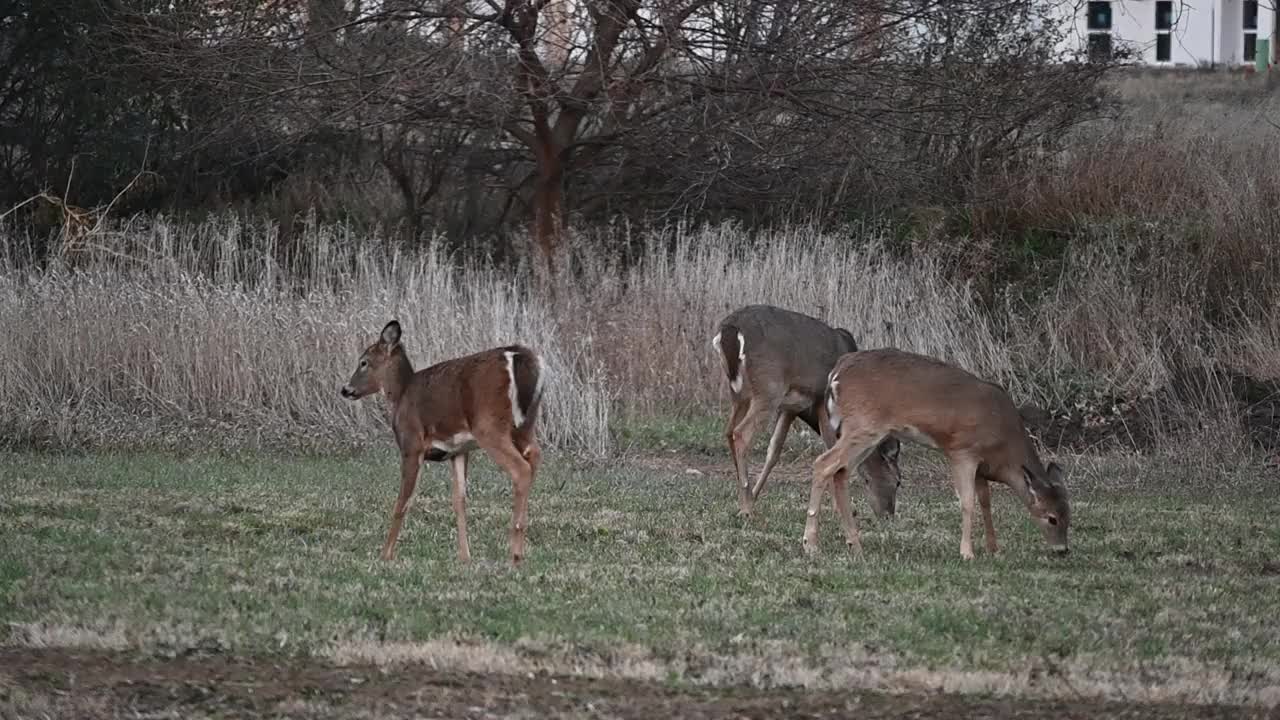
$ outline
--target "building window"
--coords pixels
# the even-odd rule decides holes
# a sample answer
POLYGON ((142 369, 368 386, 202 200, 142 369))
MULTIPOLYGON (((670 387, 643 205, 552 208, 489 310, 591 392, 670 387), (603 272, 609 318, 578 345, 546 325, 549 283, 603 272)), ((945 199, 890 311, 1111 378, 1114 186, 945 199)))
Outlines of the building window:
POLYGON ((1244 0, 1242 9, 1244 34, 1243 39, 1243 60, 1247 63, 1255 62, 1256 56, 1258 5, 1257 0, 1244 0))
POLYGON ((1112 50, 1111 35, 1108 33, 1090 33, 1088 41, 1088 53, 1090 60, 1097 61, 1103 61, 1111 59, 1112 55, 1112 50))
POLYGON ((1156 50, 1156 62, 1171 62, 1171 34, 1173 23, 1173 2, 1169 0, 1158 0, 1155 4, 1156 50))
POLYGON ((1112 56, 1112 40, 1111 36, 1112 22, 1112 3, 1108 1, 1089 1, 1087 5, 1088 55, 1091 60, 1109 60, 1112 56))
POLYGON ((1106 30, 1109 31, 1112 27, 1112 10, 1110 1, 1090 1, 1087 5, 1088 15, 1087 26, 1090 31, 1106 30))

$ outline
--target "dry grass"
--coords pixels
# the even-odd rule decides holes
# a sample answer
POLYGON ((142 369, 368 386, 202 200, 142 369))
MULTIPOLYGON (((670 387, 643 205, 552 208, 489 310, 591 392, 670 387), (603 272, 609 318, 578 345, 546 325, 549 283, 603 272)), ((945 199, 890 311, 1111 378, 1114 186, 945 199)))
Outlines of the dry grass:
MULTIPOLYGON (((1271 314, 1280 293, 1280 254, 1272 241, 1280 232, 1280 125, 1274 119, 1280 112, 1280 93, 1268 92, 1262 78, 1219 73, 1193 73, 1167 76, 1126 75, 1116 79, 1123 102, 1115 120, 1096 123, 1080 133, 1059 163, 1033 183, 1026 183, 1012 200, 1028 227, 1052 230, 1070 237, 1064 246, 1077 261, 1064 288, 1072 289, 1095 280, 1090 272, 1109 269, 1129 290, 1128 306, 1152 325, 1180 325, 1188 314, 1220 325, 1238 315, 1255 318, 1271 314), (1083 268, 1078 261, 1081 255, 1091 260, 1083 268)), ((1192 343, 1198 328, 1176 327, 1192 343)))
MULTIPOLYGON (((1011 300, 994 314, 931 255, 895 255, 877 233, 835 234, 804 227, 753 235, 725 226, 650 235, 637 263, 621 269, 584 248, 568 259, 577 275, 552 298, 481 261, 461 262, 432 248, 405 253, 375 239, 354 237, 340 227, 312 227, 303 239, 306 259, 283 263, 271 232, 222 219, 195 225, 160 222, 101 234, 93 251, 40 271, 0 263, 0 394, 7 399, 0 425, 13 440, 60 446, 181 446, 341 448, 388 442, 381 403, 348 403, 336 394, 361 346, 392 316, 405 324, 409 351, 419 366, 497 344, 521 340, 541 349, 552 372, 542 436, 549 446, 599 456, 612 448, 618 420, 719 415, 727 391, 709 342, 719 319, 739 305, 761 301, 804 311, 851 330, 864 347, 891 345, 942 357, 1007 386, 1019 401, 1067 408, 1099 398, 1148 396, 1166 387, 1182 368, 1238 368, 1272 378, 1280 334, 1268 317, 1215 326, 1204 314, 1204 287, 1179 290, 1172 277, 1152 278, 1118 235, 1073 249, 1062 261, 1063 272, 1047 291, 1033 300, 1011 300)), ((1176 413, 1223 427, 1215 437, 1243 437, 1228 386, 1211 384, 1176 413)))
POLYGON ((653 415, 675 412, 703 414, 727 401, 722 366, 709 346, 719 320, 745 303, 768 303, 810 314, 850 331, 867 347, 892 345, 939 356, 1020 389, 1006 345, 999 340, 967 288, 949 281, 943 269, 930 258, 898 259, 885 250, 884 238, 874 232, 826 233, 804 226, 754 235, 727 225, 648 236, 639 262, 622 271, 597 267, 589 257, 582 263, 588 275, 575 316, 588 323, 587 337, 615 385, 622 389, 626 412, 653 415))
POLYGON ((19 256, 15 230, 0 228, 0 431, 15 442, 57 445, 179 445, 343 447, 387 440, 378 403, 346 404, 336 393, 357 351, 390 316, 400 317, 418 365, 504 342, 524 341, 541 349, 553 371, 543 435, 551 446, 597 455, 607 452, 621 423, 718 416, 725 402, 725 384, 708 342, 720 317, 741 304, 764 302, 804 311, 850 329, 864 346, 893 345, 946 358, 1009 387, 1017 400, 1068 411, 1164 395, 1188 372, 1207 373, 1211 381, 1163 400, 1159 443, 1182 448, 1190 437, 1227 453, 1244 451, 1240 405, 1223 378, 1232 371, 1268 380, 1280 378, 1280 250, 1280 131, 1271 120, 1279 102, 1256 78, 1208 73, 1162 76, 1136 73, 1116 79, 1123 101, 1118 118, 1085 129, 1062 157, 1011 184, 1014 189, 1000 209, 975 213, 965 235, 935 209, 921 208, 905 226, 828 232, 805 226, 751 232, 731 225, 669 229, 621 239, 641 248, 626 265, 601 248, 620 247, 619 235, 581 232, 561 262, 574 270, 553 299, 529 286, 521 268, 496 268, 483 259, 448 256, 434 243, 413 252, 345 227, 310 224, 287 244, 269 226, 246 225, 227 215, 192 224, 160 219, 100 227, 75 252, 35 271, 19 256))
POLYGON ((418 367, 494 345, 519 341, 532 342, 544 356, 550 379, 541 434, 550 445, 598 455, 608 447, 609 398, 602 373, 581 359, 582 349, 559 332, 557 318, 518 283, 483 266, 459 266, 438 251, 407 254, 347 235, 341 228, 312 228, 302 240, 309 253, 291 267, 277 260, 283 253, 268 228, 242 226, 228 218, 195 225, 161 222, 99 234, 96 246, 69 267, 62 263, 43 271, 20 271, 12 260, 0 270, 0 394, 7 398, 3 422, 16 435, 63 444, 166 444, 263 445, 285 441, 306 446, 351 446, 388 438, 382 406, 375 402, 349 403, 337 395, 360 353, 389 318, 400 318, 410 353, 418 367))
POLYGON ((13 260, 0 268, 0 390, 11 401, 3 421, 19 437, 42 438, 60 445, 188 442, 251 446, 285 441, 307 445, 362 444, 385 432, 378 403, 351 404, 340 399, 335 390, 349 373, 359 350, 391 316, 402 319, 411 354, 420 365, 505 342, 522 341, 537 346, 553 369, 543 435, 551 446, 599 454, 609 446, 609 419, 616 405, 632 414, 706 413, 722 393, 719 370, 708 344, 717 320, 739 304, 764 301, 798 308, 850 328, 868 345, 894 344, 936 354, 1015 385, 1009 357, 964 289, 950 285, 930 261, 897 261, 881 250, 876 237, 846 238, 800 229, 751 241, 732 228, 653 236, 643 261, 623 273, 585 255, 581 280, 551 299, 481 262, 459 263, 432 248, 409 254, 351 236, 338 227, 312 227, 303 241, 308 257, 290 267, 280 263, 272 233, 223 219, 193 226, 162 222, 100 234, 96 247, 69 266, 26 272, 13 260))

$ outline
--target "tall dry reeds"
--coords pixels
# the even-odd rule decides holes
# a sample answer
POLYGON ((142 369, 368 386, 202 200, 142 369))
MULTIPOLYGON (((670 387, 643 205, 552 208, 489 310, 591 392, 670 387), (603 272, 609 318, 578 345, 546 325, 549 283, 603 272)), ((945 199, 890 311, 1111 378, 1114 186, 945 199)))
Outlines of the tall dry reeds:
MULTIPOLYGON (((1185 367, 1215 367, 1236 358, 1266 358, 1277 334, 1271 324, 1213 328, 1195 306, 1143 294, 1122 242, 1091 244, 1070 255, 1060 280, 1040 301, 990 313, 930 257, 903 258, 887 251, 878 235, 839 235, 805 227, 753 236, 728 226, 652 234, 638 260, 625 270, 582 249, 572 260, 578 274, 551 298, 484 262, 459 260, 433 248, 411 252, 331 226, 312 226, 306 233, 307 256, 282 264, 272 230, 223 219, 191 225, 162 221, 99 234, 83 253, 40 270, 23 269, 10 258, 0 268, 0 420, 11 439, 74 444, 286 445, 335 448, 386 441, 382 404, 344 402, 336 392, 361 348, 391 316, 402 320, 411 356, 419 366, 497 344, 520 340, 541 349, 551 371, 543 433, 548 445, 598 455, 610 449, 611 420, 648 416, 720 414, 726 398, 722 370, 708 343, 719 318, 742 304, 764 302, 797 309, 851 330, 865 347, 894 345, 944 358, 1007 386, 1018 400, 1068 407, 1090 392, 1140 397, 1163 389, 1185 367)), ((1211 409, 1221 402, 1201 396, 1195 405, 1211 409)))
POLYGON ((270 226, 248 227, 229 217, 191 225, 161 220, 98 233, 81 251, 42 270, 24 269, 12 255, 0 262, 0 382, 5 432, 20 439, 75 443, 343 444, 376 441, 385 430, 382 408, 376 402, 348 403, 336 394, 363 344, 392 316, 404 323, 409 351, 419 366, 512 340, 530 343, 543 353, 551 370, 543 432, 549 444, 593 454, 607 450, 611 414, 706 413, 723 391, 719 366, 708 345, 718 319, 739 304, 766 302, 798 308, 850 329, 868 346, 894 344, 942 356, 1015 385, 1009 357, 964 289, 950 285, 930 262, 895 260, 881 249, 875 237, 843 238, 803 228, 753 239, 729 227, 651 236, 641 261, 625 271, 585 254, 576 259, 581 275, 552 299, 482 262, 458 261, 433 248, 410 253, 334 226, 311 226, 302 240, 306 256, 284 263, 270 226))
POLYGON ((603 373, 578 358, 582 350, 562 337, 555 317, 519 283, 483 265, 458 265, 438 251, 404 254, 387 245, 352 237, 339 227, 310 227, 304 239, 309 254, 293 268, 283 266, 270 227, 248 227, 226 217, 191 226, 163 221, 101 234, 67 267, 60 262, 43 271, 20 270, 11 259, 0 264, 0 393, 4 400, 3 423, 12 437, 63 443, 296 444, 331 447, 386 439, 384 408, 374 400, 351 404, 337 394, 360 352, 389 318, 398 318, 405 327, 407 349, 418 366, 514 340, 532 342, 544 355, 549 381, 542 432, 548 444, 595 454, 607 450, 610 400, 603 373))
POLYGON ((1018 400, 1057 409, 1159 397, 1157 425, 1175 447, 1190 433, 1223 448, 1244 435, 1229 375, 1280 378, 1280 128, 1271 120, 1280 101, 1245 83, 1210 92, 1213 75, 1171 82, 1138 76, 1121 79, 1128 102, 1121 118, 1083 131, 1068 151, 1017 183, 1000 213, 1011 235, 959 236, 942 221, 906 248, 892 228, 831 231, 803 225, 757 232, 727 225, 645 231, 639 240, 581 231, 559 266, 570 269, 552 298, 537 291, 520 268, 496 268, 485 260, 449 255, 437 241, 411 251, 343 226, 310 224, 283 243, 269 224, 247 224, 228 214, 193 223, 139 219, 103 228, 44 267, 19 257, 17 232, 0 228, 0 432, 16 442, 337 446, 386 441, 382 408, 377 402, 347 403, 336 393, 359 349, 390 316, 402 320, 413 359, 421 365, 500 343, 522 341, 541 349, 552 372, 543 429, 549 445, 597 455, 609 450, 611 424, 639 416, 720 415, 726 386, 708 342, 720 317, 744 303, 770 303, 806 312, 851 330, 865 347, 892 345, 942 357, 1007 386, 1018 400), (627 264, 606 249, 640 247, 627 264), (1007 279, 999 268, 1032 268, 1007 279), (971 292, 969 279, 980 280, 985 294, 971 292), (979 248, 995 262, 966 257, 979 248), (973 268, 997 268, 983 278, 973 268))

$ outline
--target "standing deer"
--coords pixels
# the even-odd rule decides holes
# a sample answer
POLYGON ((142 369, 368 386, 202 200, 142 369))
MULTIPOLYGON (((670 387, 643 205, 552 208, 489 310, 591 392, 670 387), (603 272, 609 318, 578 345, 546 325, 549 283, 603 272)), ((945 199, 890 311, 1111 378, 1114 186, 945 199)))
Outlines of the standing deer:
MULTIPOLYGON (((829 372, 837 360, 846 353, 858 351, 850 331, 833 328, 816 318, 768 305, 750 305, 735 311, 722 320, 712 343, 723 362, 733 400, 726 436, 736 471, 741 516, 749 516, 776 463, 792 422, 798 418, 820 435, 828 449, 835 442, 839 427, 827 421, 823 398, 829 372), (764 417, 773 417, 773 429, 764 464, 754 487, 749 484, 747 462, 751 441, 764 417)), ((901 443, 889 437, 860 466, 869 488, 872 506, 879 517, 893 517, 900 477, 897 459, 901 443)), ((842 483, 846 472, 840 469, 842 483)))
POLYGON ((849 549, 856 554, 862 552, 857 524, 850 510, 847 487, 840 474, 848 462, 861 462, 888 436, 942 450, 950 465, 953 485, 962 507, 961 556, 966 560, 974 557, 971 539, 975 498, 982 509, 988 553, 998 552, 990 504, 990 482, 1003 483, 1017 493, 1041 527, 1052 550, 1067 553, 1070 510, 1061 467, 1051 462, 1046 469, 1036 454, 1018 412, 1006 391, 965 371, 932 358, 893 349, 878 349, 843 355, 831 371, 825 405, 832 423, 841 427, 838 441, 816 460, 804 535, 804 548, 810 554, 817 552, 817 515, 824 491, 830 483, 849 549))
POLYGON ((517 344, 447 360, 415 372, 401 342, 401 327, 394 319, 384 327, 378 340, 361 353, 355 373, 341 391, 343 397, 357 399, 382 391, 387 397, 392 428, 401 456, 401 489, 393 510, 389 532, 380 557, 391 561, 404 516, 412 498, 422 461, 451 461, 453 478, 452 503, 457 525, 458 558, 464 563, 470 560, 465 513, 467 460, 470 453, 480 447, 511 476, 513 487, 513 521, 510 533, 511 563, 518 566, 525 554, 528 497, 541 456, 533 433, 542 394, 542 361, 533 350, 517 344))

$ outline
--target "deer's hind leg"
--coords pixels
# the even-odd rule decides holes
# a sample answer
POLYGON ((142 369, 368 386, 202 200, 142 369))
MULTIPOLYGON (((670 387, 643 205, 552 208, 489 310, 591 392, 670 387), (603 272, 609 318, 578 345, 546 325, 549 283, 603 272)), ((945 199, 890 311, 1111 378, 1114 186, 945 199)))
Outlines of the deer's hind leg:
POLYGON ((512 434, 512 443, 530 465, 532 475, 536 476, 542 455, 540 448, 535 437, 532 425, 516 429, 512 434))
POLYGON ((758 499, 764 488, 769 475, 777 463, 790 428, 797 415, 781 408, 776 414, 773 433, 770 440, 764 465, 751 493, 752 502, 758 499))
MULTIPOLYGON (((738 426, 746 416, 750 405, 750 397, 740 397, 735 394, 730 414, 725 431, 726 441, 734 467, 734 481, 736 486, 741 487, 741 478, 745 473, 735 440, 738 426)), ((740 508, 744 497, 739 490, 740 508)))
POLYGON ((528 499, 534 477, 535 465, 541 455, 532 444, 522 449, 518 448, 511 433, 506 431, 489 432, 476 429, 474 434, 478 445, 511 477, 513 488, 512 524, 510 534, 511 562, 513 566, 518 566, 524 558, 528 525, 528 499))
POLYGON ((739 502, 739 516, 751 516, 753 507, 747 463, 751 442, 762 418, 771 411, 775 410, 776 404, 758 395, 751 395, 745 402, 745 406, 739 415, 738 403, 744 401, 735 399, 735 411, 727 434, 735 465, 739 502))

